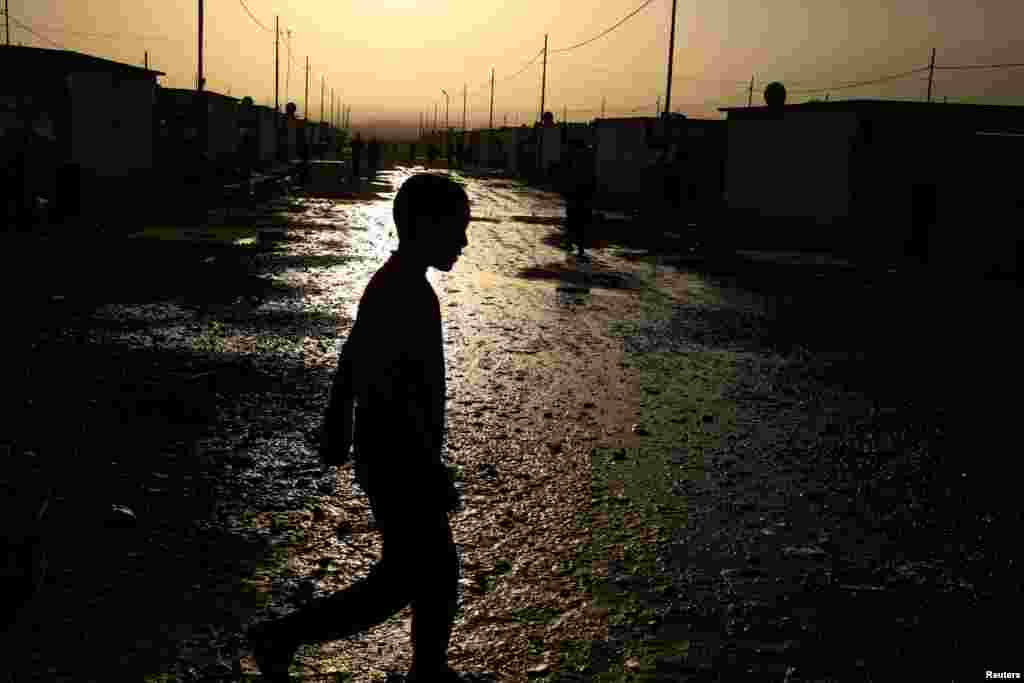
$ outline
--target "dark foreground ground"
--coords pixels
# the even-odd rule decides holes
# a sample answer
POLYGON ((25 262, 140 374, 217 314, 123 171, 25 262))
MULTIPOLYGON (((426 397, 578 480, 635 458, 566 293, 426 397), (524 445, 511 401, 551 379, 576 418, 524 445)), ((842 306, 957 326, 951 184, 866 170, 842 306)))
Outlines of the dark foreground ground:
MULTIPOLYGON (((1020 671, 1015 641, 1020 611, 1018 453, 1019 338, 1017 289, 923 271, 871 272, 843 267, 775 265, 753 255, 705 260, 660 240, 657 250, 622 223, 605 221, 593 232, 595 267, 578 287, 572 265, 557 269, 533 245, 558 249, 558 221, 517 206, 512 220, 481 215, 478 230, 495 228, 496 244, 478 258, 521 259, 521 279, 550 278, 575 298, 562 336, 573 343, 585 337, 587 305, 614 310, 617 288, 632 297, 611 336, 618 348, 594 367, 621 365, 629 381, 609 396, 631 410, 625 425, 601 417, 583 473, 563 472, 587 482, 590 504, 575 512, 589 530, 588 544, 555 549, 543 568, 587 595, 603 636, 545 641, 577 608, 522 606, 486 618, 501 631, 464 661, 508 680, 783 681, 984 680, 984 671, 1020 671), (703 302, 695 281, 739 297, 703 302), (746 307, 742 297, 770 302, 767 313, 746 307)), ((20 241, 5 253, 18 255, 4 276, 9 305, 1 450, 7 510, 5 604, 17 680, 239 680, 240 629, 266 610, 268 591, 299 603, 314 578, 357 576, 374 554, 330 556, 318 567, 288 567, 309 522, 336 521, 338 479, 317 468, 310 447, 332 368, 333 339, 350 309, 319 306, 329 283, 314 274, 379 262, 346 248, 352 233, 314 224, 337 207, 316 204, 297 220, 264 216, 265 228, 292 227, 285 240, 239 247, 208 241, 156 242, 107 237, 20 241), (294 270, 313 274, 302 281, 279 276, 294 270), (170 300, 180 318, 163 319, 170 300), (254 510, 261 522, 241 532, 254 510), (39 600, 26 599, 39 581, 39 600)), ((497 532, 513 547, 546 530, 518 519, 522 504, 545 506, 524 484, 531 472, 497 459, 497 482, 483 463, 457 453, 468 494, 486 493, 466 542, 497 532)), ((472 555, 482 601, 507 593, 522 568, 516 553, 472 555)), ((342 543, 370 534, 356 505, 338 526, 342 543)), ((537 382, 582 382, 556 354, 537 382)), ((455 425, 478 434, 498 429, 471 406, 455 425)), ((366 187, 330 201, 386 202, 388 187, 366 187)), ((510 297, 507 308, 486 307, 500 344, 506 314, 522 303, 510 297)), ((521 421, 553 430, 550 411, 521 421)))

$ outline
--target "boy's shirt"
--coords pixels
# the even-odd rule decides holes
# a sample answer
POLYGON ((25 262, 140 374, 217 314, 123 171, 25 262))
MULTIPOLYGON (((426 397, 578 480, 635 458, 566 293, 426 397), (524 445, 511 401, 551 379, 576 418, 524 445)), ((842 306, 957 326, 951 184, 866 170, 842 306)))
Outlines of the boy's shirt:
POLYGON ((353 380, 357 402, 355 428, 356 452, 360 462, 383 474, 396 473, 406 480, 431 471, 439 466, 445 424, 444 411, 446 390, 444 350, 439 301, 423 270, 405 267, 398 253, 394 251, 390 258, 372 277, 361 299, 352 335, 357 335, 353 369, 353 380))

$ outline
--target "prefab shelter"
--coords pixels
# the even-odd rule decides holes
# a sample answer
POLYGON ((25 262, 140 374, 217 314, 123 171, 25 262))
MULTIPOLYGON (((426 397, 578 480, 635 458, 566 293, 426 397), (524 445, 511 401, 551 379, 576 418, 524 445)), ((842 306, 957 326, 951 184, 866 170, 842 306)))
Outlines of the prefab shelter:
POLYGON ((273 162, 276 157, 277 145, 277 138, 275 122, 277 118, 273 109, 260 105, 255 105, 248 107, 242 107, 240 111, 239 123, 242 148, 249 150, 248 157, 254 165, 265 165, 273 162))
POLYGON ((484 129, 486 130, 473 131, 470 136, 471 158, 474 163, 486 168, 501 168, 505 166, 506 162, 505 146, 506 142, 499 129, 484 129))
POLYGON ((520 127, 505 127, 498 130, 496 143, 504 158, 504 168, 509 174, 522 175, 530 174, 536 165, 536 144, 537 136, 535 131, 540 129, 529 128, 524 125, 520 127))
POLYGON ((667 215, 675 212, 676 218, 687 223, 694 222, 707 226, 721 214, 724 183, 726 127, 725 120, 694 119, 675 114, 655 121, 649 130, 648 144, 659 156, 644 181, 651 184, 650 190, 663 207, 669 209, 667 215))
POLYGON ((1024 107, 867 100, 804 103, 771 107, 727 108, 726 196, 729 210, 754 220, 736 222, 750 227, 735 234, 735 238, 750 244, 850 250, 884 260, 911 257, 932 261, 969 260, 982 269, 1017 269, 1020 257, 1021 185, 1008 180, 1024 149, 1024 107))
POLYGON ((627 199, 643 196, 646 171, 658 158, 658 151, 649 144, 650 133, 655 119, 648 117, 596 119, 594 123, 595 171, 599 193, 606 196, 627 199))
POLYGON ((241 107, 237 99, 214 92, 185 89, 159 88, 157 92, 157 116, 161 158, 168 163, 194 163, 200 156, 219 166, 233 166, 237 163, 241 141, 240 124, 241 107), (184 160, 180 158, 189 154, 195 155, 196 159, 184 160), (205 146, 202 138, 205 134, 205 146))
POLYGON ((107 202, 105 188, 118 188, 124 194, 131 194, 134 186, 144 187, 146 175, 153 167, 153 106, 156 81, 161 72, 72 51, 6 45, 0 53, 0 136, 4 167, 18 176, 17 194, 22 197, 41 195, 56 199, 61 213, 77 214, 87 197, 100 206, 107 202))
POLYGON ((548 127, 542 127, 537 129, 541 137, 540 151, 541 159, 541 167, 545 173, 550 173, 556 169, 562 158, 564 135, 562 126, 550 126, 548 127))

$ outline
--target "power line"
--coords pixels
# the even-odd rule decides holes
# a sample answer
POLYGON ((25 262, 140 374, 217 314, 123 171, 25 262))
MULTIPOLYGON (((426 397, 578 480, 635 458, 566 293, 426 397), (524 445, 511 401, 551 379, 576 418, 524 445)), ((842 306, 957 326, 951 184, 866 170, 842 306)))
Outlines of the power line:
POLYGON ((20 27, 24 30, 40 39, 49 43, 60 49, 65 49, 63 45, 61 45, 38 33, 29 26, 12 17, 8 14, 8 19, 20 27))
POLYGON ((1008 63, 1006 64, 972 65, 952 66, 935 66, 935 70, 957 70, 980 69, 1016 68, 1020 67, 1024 67, 1024 63, 1008 63))
POLYGON ((509 81, 517 77, 527 70, 531 66, 537 61, 544 52, 543 47, 531 60, 524 65, 522 69, 510 76, 501 79, 501 82, 509 81))
POLYGON ((612 26, 596 36, 592 38, 577 44, 568 47, 555 50, 549 50, 549 53, 560 53, 569 51, 584 46, 601 38, 617 28, 652 3, 655 0, 647 0, 643 4, 612 26))
POLYGON ((263 29, 268 32, 272 32, 274 31, 261 23, 251 11, 245 3, 244 0, 239 0, 240 4, 252 20, 259 26, 263 29))
POLYGON ((173 40, 168 36, 136 34, 132 33, 110 32, 105 33, 101 32, 84 32, 61 28, 53 27, 37 27, 39 30, 50 33, 63 33, 88 37, 96 37, 117 38, 122 37, 131 39, 148 40, 173 40))
POLYGON ((865 86, 901 79, 914 74, 923 72, 928 70, 928 66, 916 69, 875 79, 853 82, 843 83, 817 88, 796 90, 788 91, 792 94, 801 94, 816 93, 835 90, 840 90, 865 86))
POLYGON ((689 75, 674 75, 672 80, 682 80, 713 83, 726 83, 732 85, 740 85, 745 87, 748 86, 749 81, 739 81, 727 79, 712 79, 689 75))

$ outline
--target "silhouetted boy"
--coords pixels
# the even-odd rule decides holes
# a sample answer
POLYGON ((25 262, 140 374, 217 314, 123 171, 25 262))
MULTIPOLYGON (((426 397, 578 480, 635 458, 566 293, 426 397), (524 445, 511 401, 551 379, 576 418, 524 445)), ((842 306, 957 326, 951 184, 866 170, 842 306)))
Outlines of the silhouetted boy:
POLYGON ((338 452, 339 427, 330 414, 336 403, 343 403, 347 384, 355 398, 355 453, 357 480, 366 493, 383 540, 383 556, 367 577, 344 590, 317 600, 292 615, 255 626, 249 631, 254 655, 264 675, 287 680, 288 665, 300 643, 335 640, 363 632, 412 603, 413 663, 407 681, 458 681, 447 665, 447 649, 457 604, 459 562, 447 515, 457 507, 458 495, 441 459, 446 386, 441 317, 438 298, 425 276, 428 266, 449 272, 467 243, 469 201, 462 187, 443 175, 415 174, 399 190, 392 208, 400 246, 372 277, 360 301, 357 318, 343 353, 351 373, 337 373, 325 426, 322 455, 329 464, 343 463, 348 454, 338 452))

